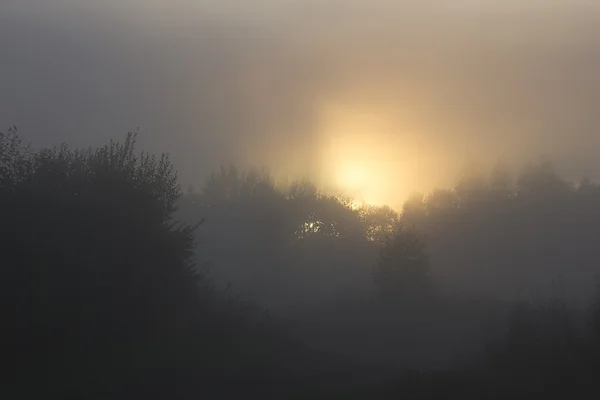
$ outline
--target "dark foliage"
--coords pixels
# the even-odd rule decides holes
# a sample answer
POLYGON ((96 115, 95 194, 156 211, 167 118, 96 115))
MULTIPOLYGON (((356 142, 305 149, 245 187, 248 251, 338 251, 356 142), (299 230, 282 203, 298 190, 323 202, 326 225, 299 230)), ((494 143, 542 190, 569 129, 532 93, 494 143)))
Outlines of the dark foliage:
POLYGON ((157 157, 144 153, 137 157, 134 152, 136 134, 129 134, 123 143, 113 143, 96 150, 69 150, 66 145, 33 153, 23 146, 14 129, 0 136, 0 208, 2 255, 1 282, 4 350, 2 360, 8 385, 2 386, 13 396, 24 398, 51 393, 85 398, 125 396, 167 392, 170 397, 204 381, 207 391, 215 378, 235 380, 251 371, 264 374, 292 351, 287 340, 271 337, 281 329, 268 317, 231 298, 215 292, 212 283, 194 263, 194 231, 199 226, 180 223, 173 218, 180 192, 174 169, 167 156, 157 157))
POLYGON ((370 280, 366 267, 377 250, 377 243, 395 223, 397 216, 390 208, 364 208, 356 211, 346 199, 321 193, 310 182, 296 182, 287 187, 277 187, 265 171, 256 170, 243 173, 230 166, 212 174, 201 192, 187 195, 182 199, 180 215, 189 218, 207 217, 201 233, 203 237, 202 256, 208 262, 215 277, 224 286, 231 284, 235 292, 275 311, 286 307, 308 302, 318 302, 345 290, 355 290, 370 280))
POLYGON ((123 144, 113 143, 97 150, 71 151, 66 146, 29 153, 22 147, 14 131, 0 137, 2 145, 2 173, 0 191, 2 230, 2 285, 5 338, 10 352, 2 358, 16 375, 11 380, 21 390, 33 389, 28 381, 38 382, 36 389, 61 392, 81 393, 108 390, 161 368, 169 368, 188 357, 187 343, 192 339, 197 317, 208 301, 197 284, 206 284, 195 270, 193 262, 193 226, 176 223, 171 217, 180 194, 173 168, 167 157, 156 158, 147 154, 134 155, 135 135, 129 134, 123 144))
POLYGON ((65 145, 35 152, 23 144, 14 128, 0 135, 0 260, 4 349, 2 357, 7 398, 65 397, 74 398, 396 398, 530 398, 534 395, 572 397, 593 389, 600 366, 600 289, 584 297, 586 309, 574 307, 568 285, 578 274, 583 282, 571 286, 584 294, 599 259, 596 246, 600 188, 586 179, 576 187, 563 181, 547 160, 528 166, 515 178, 507 167, 499 164, 487 178, 475 165, 465 169, 454 190, 438 190, 428 195, 412 194, 399 215, 387 207, 355 206, 347 199, 322 193, 310 182, 298 182, 279 188, 265 169, 242 172, 231 166, 211 175, 202 191, 182 195, 170 158, 135 153, 136 134, 129 134, 123 143, 112 143, 99 149, 71 150, 65 145), (511 304, 500 300, 534 282, 547 287, 546 281, 559 283, 552 295, 511 304), (217 286, 233 282, 224 292, 217 286), (206 260, 211 268, 211 278, 204 267, 206 260), (189 225, 179 220, 207 222, 189 225), (200 232, 203 246, 195 247, 200 232))
POLYGON ((600 261, 596 247, 597 236, 595 232, 600 221, 600 191, 598 185, 584 179, 579 185, 571 185, 560 177, 550 161, 543 159, 526 167, 515 176, 508 167, 502 164, 497 165, 488 176, 472 168, 465 171, 453 190, 437 190, 421 199, 414 197, 405 206, 404 219, 417 227, 428 239, 428 250, 431 257, 432 275, 444 281, 444 286, 454 291, 475 294, 486 293, 509 300, 520 294, 541 297, 547 296, 552 281, 562 279, 568 296, 589 299, 592 287, 590 283, 600 261))
POLYGON ((410 298, 429 294, 432 286, 429 264, 429 258, 425 250, 425 243, 414 228, 405 228, 401 222, 393 234, 386 241, 380 252, 379 258, 373 269, 374 281, 383 298, 387 299, 410 298))

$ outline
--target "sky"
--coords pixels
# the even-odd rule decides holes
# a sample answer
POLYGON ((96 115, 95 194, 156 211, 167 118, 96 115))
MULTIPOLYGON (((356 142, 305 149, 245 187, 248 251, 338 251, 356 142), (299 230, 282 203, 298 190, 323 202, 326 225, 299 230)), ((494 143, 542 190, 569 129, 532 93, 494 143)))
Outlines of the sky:
POLYGON ((327 190, 340 189, 367 202, 399 205, 410 191, 451 185, 462 165, 470 159, 492 165, 497 159, 519 163, 548 153, 566 176, 575 179, 585 175, 600 181, 600 78, 600 6, 585 0, 463 1, 253 0, 109 0, 104 2, 77 0, 1 0, 0 5, 0 128, 17 124, 23 137, 39 147, 68 142, 74 147, 99 145, 140 127, 142 148, 171 154, 183 184, 200 186, 207 173, 223 164, 269 166, 277 177, 308 177, 327 190))

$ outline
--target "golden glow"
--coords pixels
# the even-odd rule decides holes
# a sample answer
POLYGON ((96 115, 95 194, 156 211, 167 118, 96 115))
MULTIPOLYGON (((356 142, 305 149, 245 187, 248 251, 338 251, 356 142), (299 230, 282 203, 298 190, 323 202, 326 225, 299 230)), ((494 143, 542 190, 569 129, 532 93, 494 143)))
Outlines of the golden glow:
POLYGON ((339 172, 337 173, 338 179, 339 184, 344 187, 353 190, 359 189, 363 187, 367 184, 368 177, 369 175, 365 169, 363 165, 353 165, 351 164, 347 166, 341 165, 339 167, 339 172))
POLYGON ((322 129, 323 171, 327 171, 324 185, 339 191, 355 199, 354 206, 362 204, 381 205, 399 203, 411 190, 410 174, 414 172, 406 167, 410 167, 406 158, 401 156, 404 151, 401 139, 407 135, 396 131, 394 121, 383 113, 375 114, 356 109, 328 106, 324 108, 322 129))

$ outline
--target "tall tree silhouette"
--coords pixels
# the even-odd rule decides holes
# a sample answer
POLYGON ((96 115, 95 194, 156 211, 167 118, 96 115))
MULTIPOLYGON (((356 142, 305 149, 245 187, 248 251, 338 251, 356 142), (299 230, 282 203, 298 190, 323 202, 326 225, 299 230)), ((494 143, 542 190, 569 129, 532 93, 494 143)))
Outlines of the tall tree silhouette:
POLYGON ((405 228, 401 223, 395 233, 390 236, 380 251, 379 258, 373 269, 374 281, 382 296, 387 299, 394 299, 427 294, 431 287, 431 280, 429 262, 429 258, 425 250, 425 243, 414 228, 405 228))
POLYGON ((8 354, 3 354, 3 364, 14 373, 13 381, 24 394, 29 389, 78 394, 116 390, 163 369, 181 365, 195 352, 190 347, 203 311, 209 302, 211 284, 194 270, 193 256, 195 225, 180 224, 172 218, 180 192, 173 166, 167 156, 135 155, 136 134, 129 134, 123 143, 114 142, 95 150, 69 150, 66 145, 33 153, 21 145, 15 130, 0 136, 0 208, 2 255, 2 304, 8 354))

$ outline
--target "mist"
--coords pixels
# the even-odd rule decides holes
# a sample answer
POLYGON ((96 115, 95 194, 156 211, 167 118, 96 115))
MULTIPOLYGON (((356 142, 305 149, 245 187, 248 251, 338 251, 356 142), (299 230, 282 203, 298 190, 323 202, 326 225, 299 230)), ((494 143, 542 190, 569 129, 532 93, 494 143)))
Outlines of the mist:
POLYGON ((345 141, 350 153, 371 137, 380 137, 368 152, 385 161, 367 168, 369 173, 382 175, 388 168, 404 171, 394 189, 373 188, 377 202, 400 206, 410 191, 425 191, 452 184, 466 159, 522 161, 549 153, 568 175, 597 177, 599 169, 592 150, 598 145, 598 118, 594 110, 599 90, 595 72, 600 64, 596 7, 588 4, 559 2, 518 6, 494 2, 450 7, 434 2, 418 6, 416 2, 402 5, 382 1, 362 5, 358 2, 331 2, 321 5, 293 1, 276 7, 272 3, 212 2, 105 2, 101 5, 72 2, 10 2, 3 6, 2 31, 2 90, 2 123, 18 125, 26 136, 43 129, 46 133, 35 143, 52 144, 67 140, 86 146, 139 126, 153 148, 169 151, 177 161, 183 181, 200 186, 199 176, 223 164, 265 165, 285 175, 310 177, 326 186, 340 185, 329 155, 333 136, 345 141), (364 114, 379 122, 363 124, 361 132, 344 131, 364 114))
POLYGON ((600 283, 597 227, 600 222, 600 112, 600 7, 592 1, 528 1, 256 0, 110 0, 101 2, 66 0, 4 0, 0 6, 0 193, 2 292, 7 300, 0 307, 7 320, 12 395, 63 393, 85 398, 225 398, 242 394, 363 398, 459 396, 505 398, 536 393, 572 395, 585 388, 595 389, 600 351, 600 283))

